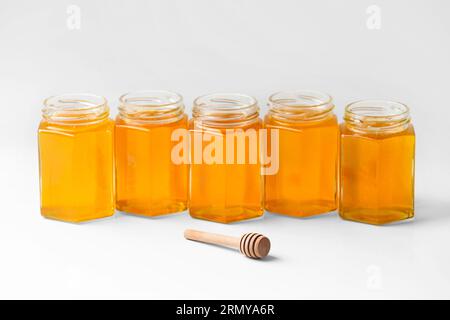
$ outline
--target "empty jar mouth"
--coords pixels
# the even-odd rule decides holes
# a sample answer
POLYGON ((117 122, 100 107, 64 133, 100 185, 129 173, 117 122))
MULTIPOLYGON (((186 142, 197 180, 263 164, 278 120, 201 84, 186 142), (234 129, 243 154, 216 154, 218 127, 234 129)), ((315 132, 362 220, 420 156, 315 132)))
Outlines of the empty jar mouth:
POLYGON ((410 122, 410 114, 409 109, 405 104, 398 102, 386 100, 363 100, 352 103, 346 106, 345 111, 344 120, 351 129, 363 131, 381 131, 402 130, 406 128, 410 122))
POLYGON ((259 107, 256 99, 247 95, 236 93, 215 93, 198 97, 194 102, 193 111, 193 115, 194 119, 218 126, 238 125, 243 125, 248 124, 258 119, 259 113, 259 107))
POLYGON ((127 93, 123 95, 119 98, 119 114, 124 118, 142 122, 165 123, 179 120, 184 117, 184 107, 182 95, 174 92, 162 90, 146 90, 127 93))
POLYGON ((334 108, 333 100, 330 95, 318 91, 308 90, 298 90, 296 91, 285 91, 272 94, 269 98, 269 113, 275 118, 282 120, 304 121, 319 120, 328 116, 334 108))
POLYGON ((93 94, 83 93, 81 94, 63 94, 50 97, 44 100, 44 107, 42 110, 42 114, 44 119, 50 122, 75 125, 80 124, 90 124, 102 121, 109 117, 109 109, 106 98, 93 94))

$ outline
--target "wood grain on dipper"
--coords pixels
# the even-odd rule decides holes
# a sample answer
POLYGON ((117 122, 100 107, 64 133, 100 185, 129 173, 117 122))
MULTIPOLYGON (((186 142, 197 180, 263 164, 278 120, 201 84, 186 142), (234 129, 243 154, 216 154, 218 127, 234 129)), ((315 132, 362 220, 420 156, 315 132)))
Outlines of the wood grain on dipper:
POLYGON ((238 249, 243 254, 251 258, 258 259, 266 257, 270 250, 270 240, 262 234, 254 233, 247 233, 238 238, 229 236, 211 233, 196 230, 188 229, 184 233, 185 238, 191 240, 223 246, 231 248, 238 249))

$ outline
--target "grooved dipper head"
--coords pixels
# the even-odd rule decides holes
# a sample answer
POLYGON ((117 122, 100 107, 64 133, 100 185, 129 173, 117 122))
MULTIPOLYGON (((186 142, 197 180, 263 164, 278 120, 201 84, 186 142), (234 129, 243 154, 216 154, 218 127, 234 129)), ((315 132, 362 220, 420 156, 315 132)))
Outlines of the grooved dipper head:
POLYGON ((246 233, 241 237, 240 242, 240 251, 248 257, 258 259, 262 258, 268 255, 270 248, 270 240, 262 234, 254 233, 246 233))

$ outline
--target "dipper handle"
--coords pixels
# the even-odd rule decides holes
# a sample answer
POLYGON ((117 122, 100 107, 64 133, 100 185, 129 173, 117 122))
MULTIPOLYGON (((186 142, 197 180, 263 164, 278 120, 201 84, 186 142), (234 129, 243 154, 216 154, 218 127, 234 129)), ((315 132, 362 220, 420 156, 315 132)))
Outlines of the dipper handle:
POLYGON ((214 244, 236 249, 239 249, 240 252, 248 257, 257 259, 262 258, 268 255, 270 248, 270 240, 266 237, 257 233, 247 233, 238 238, 229 236, 205 232, 189 229, 187 229, 184 234, 185 238, 191 240, 207 243, 214 244))
POLYGON ((195 230, 187 229, 184 233, 185 238, 191 240, 207 243, 219 245, 235 249, 239 249, 240 245, 240 238, 223 235, 195 230))

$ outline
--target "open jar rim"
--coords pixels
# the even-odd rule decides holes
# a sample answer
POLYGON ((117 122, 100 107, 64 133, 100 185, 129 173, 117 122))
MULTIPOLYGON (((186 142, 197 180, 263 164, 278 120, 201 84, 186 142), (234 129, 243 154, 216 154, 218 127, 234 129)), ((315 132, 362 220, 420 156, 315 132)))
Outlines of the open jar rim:
POLYGON ((387 117, 409 117, 409 110, 408 106, 402 103, 390 100, 374 99, 369 99, 365 100, 361 100, 353 102, 349 104, 345 108, 345 112, 349 115, 355 117, 364 117, 377 118, 381 120, 387 117))
POLYGON ((175 92, 164 90, 143 90, 130 92, 124 94, 119 97, 119 101, 122 106, 143 107, 143 108, 148 107, 148 108, 157 107, 168 107, 182 103, 183 97, 179 94, 175 92))
POLYGON ((184 117, 184 110, 183 97, 179 94, 175 92, 164 90, 143 90, 139 91, 129 92, 119 97, 119 115, 125 119, 126 119, 138 122, 166 123, 176 121, 184 117))
POLYGON ((104 97, 99 95, 87 93, 70 93, 66 94, 55 95, 43 100, 44 107, 42 111, 43 118, 51 122, 66 124, 89 124, 101 121, 109 116, 109 109, 107 99, 104 97))
POLYGON ((294 90, 292 91, 280 91, 273 94, 269 96, 269 103, 273 105, 278 105, 286 107, 299 108, 311 108, 324 106, 328 105, 332 103, 333 99, 330 95, 326 93, 313 90, 294 90))
POLYGON ((405 104, 391 100, 373 99, 369 99, 367 100, 361 100, 350 103, 345 108, 344 120, 351 128, 362 131, 375 131, 402 130, 410 123, 410 112, 409 107, 405 104))
POLYGON ((279 120, 292 121, 312 121, 321 120, 328 117, 332 112, 334 108, 333 99, 331 95, 319 91, 309 90, 295 90, 291 91, 283 91, 277 92, 271 95, 268 100, 269 112, 273 117, 279 120))
POLYGON ((193 111, 192 111, 194 120, 203 122, 206 124, 221 126, 240 125, 245 125, 257 120, 259 116, 259 110, 258 101, 253 97, 248 95, 237 93, 213 93, 198 97, 194 100, 193 111))
POLYGON ((256 98, 248 95, 237 93, 212 93, 197 97, 194 101, 194 106, 198 109, 210 109, 227 111, 230 110, 246 109, 251 108, 257 106, 257 102, 256 98))

